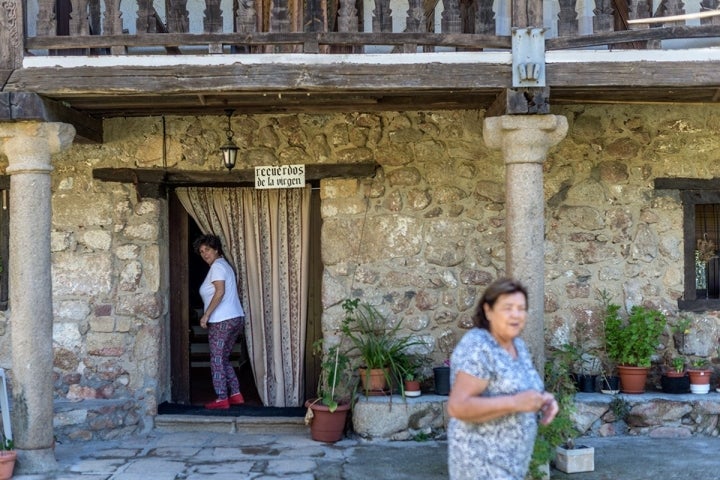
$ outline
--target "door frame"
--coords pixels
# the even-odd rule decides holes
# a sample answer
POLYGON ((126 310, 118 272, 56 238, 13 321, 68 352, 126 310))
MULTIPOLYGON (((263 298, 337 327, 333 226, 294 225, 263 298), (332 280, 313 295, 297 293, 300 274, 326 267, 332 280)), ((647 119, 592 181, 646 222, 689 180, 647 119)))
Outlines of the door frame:
MULTIPOLYGON (((190 268, 188 257, 189 227, 190 217, 172 189, 168 192, 168 209, 169 227, 168 236, 170 296, 169 302, 170 326, 170 353, 171 402, 182 404, 191 404, 190 343, 191 339, 190 320, 190 296, 188 286, 190 282, 189 274, 190 268)), ((322 309, 322 274, 323 270, 320 241, 322 224, 320 194, 314 189, 311 199, 310 277, 308 281, 308 309, 306 333, 305 368, 305 399, 315 396, 319 374, 321 357, 313 354, 312 346, 315 341, 322 337, 321 323, 322 309)))
POLYGON ((171 398, 172 402, 182 404, 190 404, 190 340, 189 317, 190 313, 189 278, 189 265, 187 251, 189 231, 189 224, 188 215, 172 189, 169 193, 169 221, 171 226, 169 230, 169 260, 170 294, 169 306, 170 310, 170 356, 171 398))

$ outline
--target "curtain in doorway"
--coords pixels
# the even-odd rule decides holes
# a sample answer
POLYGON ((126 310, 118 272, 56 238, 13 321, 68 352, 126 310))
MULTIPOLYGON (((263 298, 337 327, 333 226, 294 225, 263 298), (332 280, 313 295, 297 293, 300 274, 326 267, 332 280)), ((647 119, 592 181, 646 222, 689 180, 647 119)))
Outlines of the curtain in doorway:
POLYGON ((245 330, 248 353, 259 395, 265 406, 300 406, 304 399, 303 384, 307 306, 309 224, 311 189, 309 185, 301 189, 275 189, 190 187, 178 188, 176 192, 182 204, 204 233, 212 232, 221 238, 226 259, 237 269, 239 294, 246 312, 246 325, 245 330))

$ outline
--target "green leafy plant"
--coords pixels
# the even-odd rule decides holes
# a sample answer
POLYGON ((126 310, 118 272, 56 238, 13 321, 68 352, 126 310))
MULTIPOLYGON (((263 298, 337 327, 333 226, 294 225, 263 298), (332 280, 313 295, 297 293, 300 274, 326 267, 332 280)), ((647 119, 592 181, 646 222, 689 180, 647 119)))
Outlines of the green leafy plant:
POLYGON ((559 412, 551 423, 547 425, 539 425, 529 469, 529 476, 534 479, 541 479, 544 475, 540 468, 554 458, 557 445, 572 444, 574 440, 579 434, 572 420, 572 415, 575 410, 574 397, 577 390, 575 383, 571 379, 573 355, 567 355, 567 349, 562 348, 551 352, 545 367, 545 387, 547 391, 553 391, 559 406, 559 412))
POLYGON ((693 359, 691 362, 691 368, 695 370, 704 370, 708 368, 709 364, 708 360, 704 358, 696 358, 698 359, 693 359))
POLYGON ((360 366, 368 369, 368 376, 370 369, 383 369, 386 380, 389 386, 397 385, 403 394, 403 379, 408 367, 408 347, 425 344, 411 336, 400 334, 401 321, 393 325, 373 306, 366 303, 360 303, 359 299, 347 299, 342 306, 346 314, 341 329, 342 333, 350 342, 353 346, 347 351, 350 356, 354 353, 358 355, 361 362, 360 366))
POLYGON ((628 401, 623 397, 619 395, 615 395, 611 401, 609 405, 610 409, 613 413, 617 419, 625 421, 630 413, 631 407, 628 401))
POLYGON ((336 410, 339 404, 350 402, 354 396, 355 386, 355 381, 350 368, 350 360, 347 354, 343 352, 340 345, 336 345, 324 351, 322 338, 313 344, 314 353, 322 355, 321 370, 317 393, 318 399, 333 412, 336 410))
POLYGON ((0 432, 0 451, 7 451, 14 450, 14 443, 12 439, 12 438, 7 437, 3 434, 5 433, 0 432))
POLYGON ((683 357, 674 357, 671 363, 673 370, 677 373, 682 373, 685 369, 685 358, 683 357))
POLYGON ((644 367, 650 367, 652 355, 656 352, 660 337, 667 323, 666 318, 661 312, 641 306, 633 306, 627 319, 623 320, 619 315, 620 305, 609 303, 606 308, 605 322, 604 326, 607 355, 614 361, 621 365, 644 367))

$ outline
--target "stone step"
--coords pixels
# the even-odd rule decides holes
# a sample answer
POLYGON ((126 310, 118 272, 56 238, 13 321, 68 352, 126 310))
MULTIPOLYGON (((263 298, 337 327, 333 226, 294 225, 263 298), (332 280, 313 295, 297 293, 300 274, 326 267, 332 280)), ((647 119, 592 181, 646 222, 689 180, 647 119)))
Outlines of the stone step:
POLYGON ((292 417, 272 416, 268 417, 258 416, 228 416, 163 414, 155 417, 155 429, 166 432, 189 431, 209 431, 221 433, 274 434, 309 434, 309 427, 305 425, 303 417, 292 417))

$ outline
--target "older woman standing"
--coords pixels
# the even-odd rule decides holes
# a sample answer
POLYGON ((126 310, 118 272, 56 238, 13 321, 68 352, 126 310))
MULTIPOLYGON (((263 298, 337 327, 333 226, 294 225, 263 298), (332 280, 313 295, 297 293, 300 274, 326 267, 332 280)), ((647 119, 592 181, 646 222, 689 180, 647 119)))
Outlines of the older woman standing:
POLYGON ((544 392, 543 383, 533 364, 525 343, 519 336, 526 324, 527 310, 527 291, 520 283, 510 279, 500 279, 489 286, 481 299, 474 317, 475 327, 464 335, 451 355, 451 390, 448 402, 448 411, 451 418, 448 431, 448 457, 450 480, 466 479, 523 480, 527 473, 536 435, 538 416, 543 424, 550 423, 558 411, 558 405, 551 393, 544 392))
POLYGON ((209 409, 228 409, 230 405, 244 404, 238 379, 229 359, 235 343, 244 326, 244 312, 238 296, 235 272, 223 256, 220 239, 214 235, 203 235, 193 243, 194 249, 210 267, 208 273, 199 290, 204 306, 204 313, 200 320, 201 328, 208 328, 208 338, 211 356, 210 363, 213 386, 217 396, 216 400, 205 405, 209 409))

